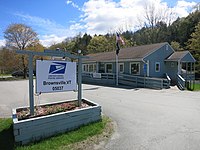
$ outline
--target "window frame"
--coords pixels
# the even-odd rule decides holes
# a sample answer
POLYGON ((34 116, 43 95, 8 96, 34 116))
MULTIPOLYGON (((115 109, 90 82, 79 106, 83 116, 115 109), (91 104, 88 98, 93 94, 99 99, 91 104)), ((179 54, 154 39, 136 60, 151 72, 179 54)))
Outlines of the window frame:
POLYGON ((161 68, 160 62, 155 62, 155 72, 160 72, 160 68, 161 68), (159 67, 157 71, 157 64, 159 67))
POLYGON ((94 63, 90 64, 83 64, 82 69, 83 72, 88 73, 92 73, 96 72, 96 64, 94 63), (90 69, 90 67, 91 67, 91 68, 90 69))
POLYGON ((105 63, 105 73, 113 73, 113 64, 111 63, 105 63), (107 72, 107 65, 111 65, 112 69, 111 68, 111 72, 107 72))
POLYGON ((129 72, 131 75, 140 75, 140 62, 131 62, 129 68, 129 72), (137 65, 138 63, 139 68, 139 72, 138 72, 135 74, 132 73, 131 70, 131 65, 132 65, 135 64, 137 65))
POLYGON ((124 67, 124 63, 119 63, 118 65, 118 69, 119 73, 124 73, 124 67), (123 71, 120 71, 120 65, 122 65, 123 67, 123 71))

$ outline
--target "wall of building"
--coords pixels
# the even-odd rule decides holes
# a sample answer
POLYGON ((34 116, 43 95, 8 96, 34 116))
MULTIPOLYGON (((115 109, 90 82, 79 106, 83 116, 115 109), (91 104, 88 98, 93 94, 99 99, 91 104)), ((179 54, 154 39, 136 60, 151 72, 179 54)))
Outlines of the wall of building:
POLYGON ((165 73, 166 73, 168 68, 167 69, 165 63, 165 59, 167 59, 174 51, 169 44, 167 44, 165 45, 158 50, 157 50, 151 54, 144 58, 144 61, 148 61, 149 59, 149 76, 152 77, 164 77, 165 73), (155 64, 157 63, 160 63, 160 71, 156 72, 155 68, 155 64))
POLYGON ((165 62, 166 72, 169 76, 171 78, 172 82, 176 82, 177 75, 178 71, 178 62, 165 62))

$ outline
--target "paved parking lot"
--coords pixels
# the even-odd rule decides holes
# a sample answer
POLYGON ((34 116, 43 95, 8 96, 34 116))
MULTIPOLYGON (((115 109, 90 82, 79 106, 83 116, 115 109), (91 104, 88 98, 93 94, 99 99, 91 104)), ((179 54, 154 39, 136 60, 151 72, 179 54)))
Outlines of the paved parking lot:
MULTIPOLYGON (((85 84, 83 87, 83 97, 98 103, 102 105, 103 113, 113 119, 116 125, 116 131, 110 141, 101 149, 114 150, 187 150, 199 150, 200 148, 200 92, 180 91, 174 87, 170 89, 160 90, 142 89, 119 88, 90 85, 85 84)), ((0 117, 9 117, 11 114, 11 108, 21 106, 28 105, 28 81, 13 81, 11 82, 0 82, 0 117)), ((63 93, 57 93, 45 94, 35 97, 35 103, 37 104, 68 99, 76 99, 78 93, 72 92, 67 92, 63 93)))

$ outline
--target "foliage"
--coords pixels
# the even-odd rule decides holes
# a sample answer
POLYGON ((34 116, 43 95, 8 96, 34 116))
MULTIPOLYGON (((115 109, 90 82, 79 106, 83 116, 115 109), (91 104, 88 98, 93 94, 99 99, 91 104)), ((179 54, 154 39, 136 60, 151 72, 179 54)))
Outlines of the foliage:
POLYGON ((2 48, 4 49, 0 51, 0 73, 8 74, 13 72, 18 67, 17 63, 18 65, 18 57, 14 51, 4 48, 2 48))
POLYGON ((187 48, 189 48, 189 49, 194 56, 197 61, 196 69, 198 74, 200 74, 200 43, 199 45, 200 41, 200 21, 197 26, 195 28, 195 33, 194 31, 191 35, 191 39, 188 40, 187 44, 188 44, 187 48))
MULTIPOLYGON (((32 30, 32 28, 24 24, 12 24, 8 26, 4 33, 4 38, 6 39, 6 43, 7 47, 14 49, 24 50, 28 47, 34 46, 34 45, 38 44, 39 41, 37 37, 37 33, 32 30)), ((24 78, 26 78, 27 70, 27 57, 23 55, 22 54, 20 59, 21 64, 18 64, 23 68, 24 74, 24 78)), ((18 57, 17 55, 16 57, 18 57)))
POLYGON ((63 41, 63 42, 56 44, 53 45, 49 47, 49 49, 53 49, 51 50, 58 48, 59 48, 68 52, 75 54, 77 54, 77 52, 80 48, 81 49, 83 54, 85 55, 89 53, 88 52, 87 47, 89 43, 92 38, 91 36, 85 33, 82 37, 80 32, 78 35, 72 38, 68 38, 63 41))
MULTIPOLYGON (((101 35, 97 36, 96 36, 92 38, 88 46, 87 47, 87 48, 89 52, 89 53, 93 53, 102 52, 111 51, 113 48, 113 46, 110 47, 110 45, 109 42, 106 37, 101 35)), ((111 43, 112 43, 114 42, 110 42, 111 43)))
POLYGON ((182 47, 181 49, 180 43, 176 42, 177 41, 172 41, 171 44, 172 48, 176 51, 180 51, 184 49, 182 47))
POLYGON ((22 50, 26 49, 28 46, 35 45, 35 43, 38 43, 37 33, 32 30, 32 28, 24 24, 13 24, 9 25, 7 29, 6 29, 4 33, 4 37, 6 40, 6 44, 7 46, 16 48, 22 50))

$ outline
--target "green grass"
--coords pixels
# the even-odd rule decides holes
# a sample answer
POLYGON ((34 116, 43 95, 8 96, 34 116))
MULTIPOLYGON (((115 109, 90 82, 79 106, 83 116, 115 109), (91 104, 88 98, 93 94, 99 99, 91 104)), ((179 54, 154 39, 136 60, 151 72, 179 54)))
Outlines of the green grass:
POLYGON ((198 90, 199 92, 200 88, 200 84, 196 83, 195 82, 194 89, 196 92, 198 90))
POLYGON ((84 126, 74 131, 73 131, 63 134, 58 135, 39 142, 30 144, 31 145, 23 146, 17 146, 14 144, 14 140, 12 134, 12 120, 10 119, 1 119, 0 122, 0 149, 5 150, 10 150, 14 149, 19 150, 33 150, 38 149, 36 150, 62 149, 63 147, 67 148, 67 145, 82 141, 88 138, 89 137, 99 134, 101 134, 106 126, 106 124, 110 122, 110 120, 108 117, 104 117, 103 116, 102 121, 90 124, 86 126, 84 126))
POLYGON ((191 87, 188 88, 188 90, 196 91, 200 91, 200 83, 196 83, 193 85, 192 83, 191 87))

